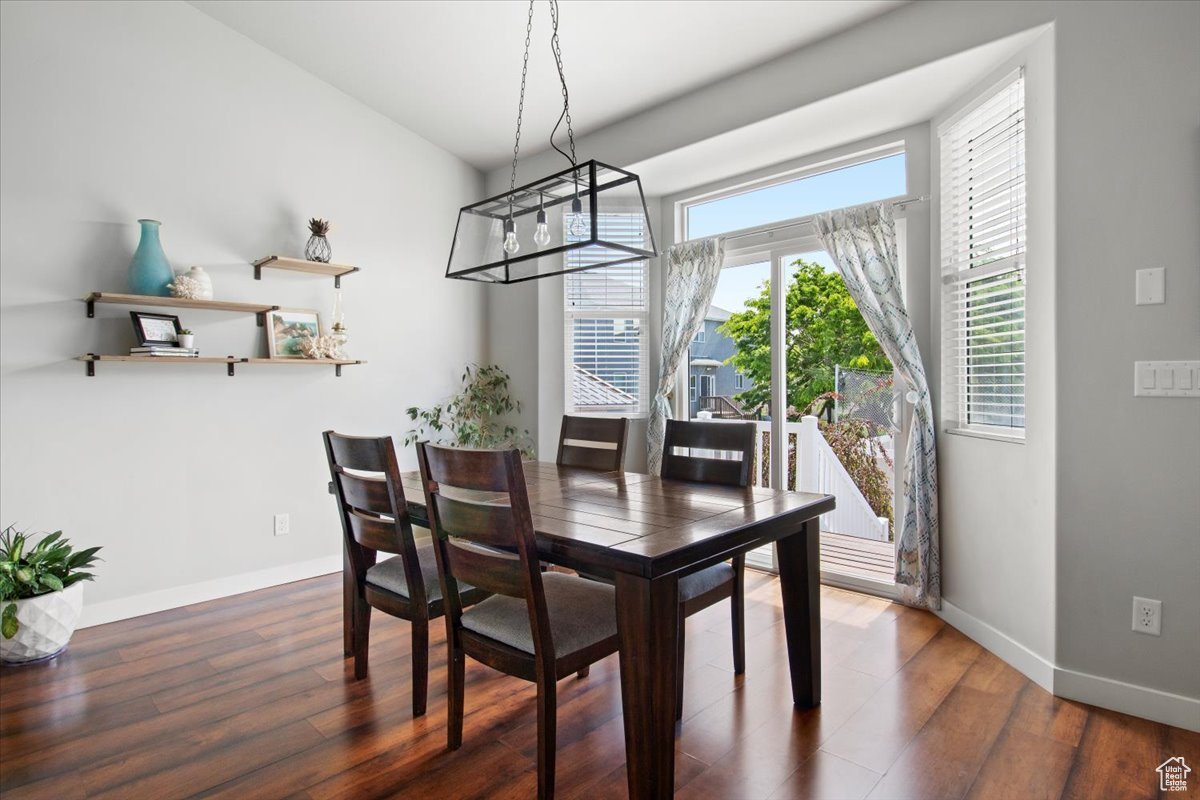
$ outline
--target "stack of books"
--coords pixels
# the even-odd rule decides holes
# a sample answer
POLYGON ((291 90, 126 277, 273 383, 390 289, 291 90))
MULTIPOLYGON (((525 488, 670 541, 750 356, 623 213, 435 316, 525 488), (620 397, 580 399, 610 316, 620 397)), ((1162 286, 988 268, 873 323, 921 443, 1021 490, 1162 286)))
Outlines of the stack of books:
POLYGON ((187 348, 164 345, 155 345, 153 346, 139 346, 130 348, 130 355, 135 356, 183 357, 199 357, 199 351, 194 348, 187 348))

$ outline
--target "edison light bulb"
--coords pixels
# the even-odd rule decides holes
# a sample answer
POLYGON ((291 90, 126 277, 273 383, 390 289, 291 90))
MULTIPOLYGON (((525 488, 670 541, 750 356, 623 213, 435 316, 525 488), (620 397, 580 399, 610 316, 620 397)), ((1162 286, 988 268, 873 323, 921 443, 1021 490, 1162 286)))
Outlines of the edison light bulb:
POLYGON ((517 253, 521 249, 515 233, 515 224, 511 218, 505 221, 506 234, 503 246, 504 251, 510 255, 517 253))
POLYGON ((572 220, 568 229, 571 236, 577 239, 587 239, 590 232, 590 226, 583 216, 581 200, 577 197, 572 200, 571 208, 572 220))
POLYGON ((543 247, 550 243, 551 239, 547 222, 547 216, 545 210, 539 210, 537 214, 537 221, 536 230, 533 239, 534 243, 540 247, 543 247))

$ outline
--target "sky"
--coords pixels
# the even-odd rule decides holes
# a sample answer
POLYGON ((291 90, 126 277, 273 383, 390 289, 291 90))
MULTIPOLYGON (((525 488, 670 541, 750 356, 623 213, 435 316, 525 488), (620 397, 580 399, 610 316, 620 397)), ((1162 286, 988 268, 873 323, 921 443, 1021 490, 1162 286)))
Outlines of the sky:
MULTIPOLYGON (((892 156, 689 207, 687 238, 692 239, 805 216, 818 212, 906 194, 905 163, 904 153, 892 156)), ((724 269, 712 304, 733 312, 744 310, 745 300, 760 294, 762 285, 769 279, 770 265, 762 263, 724 269)), ((817 263, 832 271, 836 268, 825 251, 797 255, 817 263)))

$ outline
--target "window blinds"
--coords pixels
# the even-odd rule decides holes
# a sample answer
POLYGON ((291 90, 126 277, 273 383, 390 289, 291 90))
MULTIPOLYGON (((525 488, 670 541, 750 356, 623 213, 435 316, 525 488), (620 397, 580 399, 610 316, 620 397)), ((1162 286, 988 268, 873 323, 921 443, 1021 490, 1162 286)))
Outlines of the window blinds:
MULTIPOLYGON (((570 273, 564 276, 565 312, 566 407, 567 413, 604 413, 637 414, 645 412, 648 383, 648 331, 647 262, 645 260, 570 273)), ((644 217, 640 214, 606 213, 598 215, 598 238, 602 241, 641 247, 645 240, 644 217)), ((575 269, 588 266, 588 255, 580 251, 568 251, 566 269, 575 269)), ((568 229, 572 217, 568 213, 563 220, 568 229)))
POLYGON ((1025 120, 1023 75, 1017 71, 970 110, 939 128, 941 156, 941 248, 943 356, 943 415, 949 428, 1000 428, 1010 435, 1022 435, 1025 427, 1025 341, 1026 253, 1025 120))

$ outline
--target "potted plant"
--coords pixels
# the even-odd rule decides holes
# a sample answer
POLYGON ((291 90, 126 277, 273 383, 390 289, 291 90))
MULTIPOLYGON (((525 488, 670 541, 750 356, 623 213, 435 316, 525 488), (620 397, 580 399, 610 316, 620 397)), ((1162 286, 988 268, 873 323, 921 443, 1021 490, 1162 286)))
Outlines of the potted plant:
POLYGON ((462 376, 463 387, 460 392, 442 403, 426 409, 411 407, 405 410, 410 419, 417 422, 417 427, 409 431, 405 440, 406 446, 418 440, 431 439, 436 443, 483 449, 520 449, 526 457, 533 457, 533 443, 528 430, 521 431, 501 419, 506 415, 520 411, 520 403, 509 393, 510 376, 497 365, 467 365, 462 376))
POLYGON ((82 581, 93 579, 92 573, 86 571, 97 559, 98 546, 76 552, 60 531, 44 535, 34 544, 28 532, 18 531, 11 524, 0 533, 0 660, 6 664, 20 664, 52 658, 65 649, 78 621, 82 606, 82 581))
POLYGON ((181 330, 177 337, 178 345, 179 347, 191 349, 194 344, 194 335, 192 330, 186 328, 181 330))

